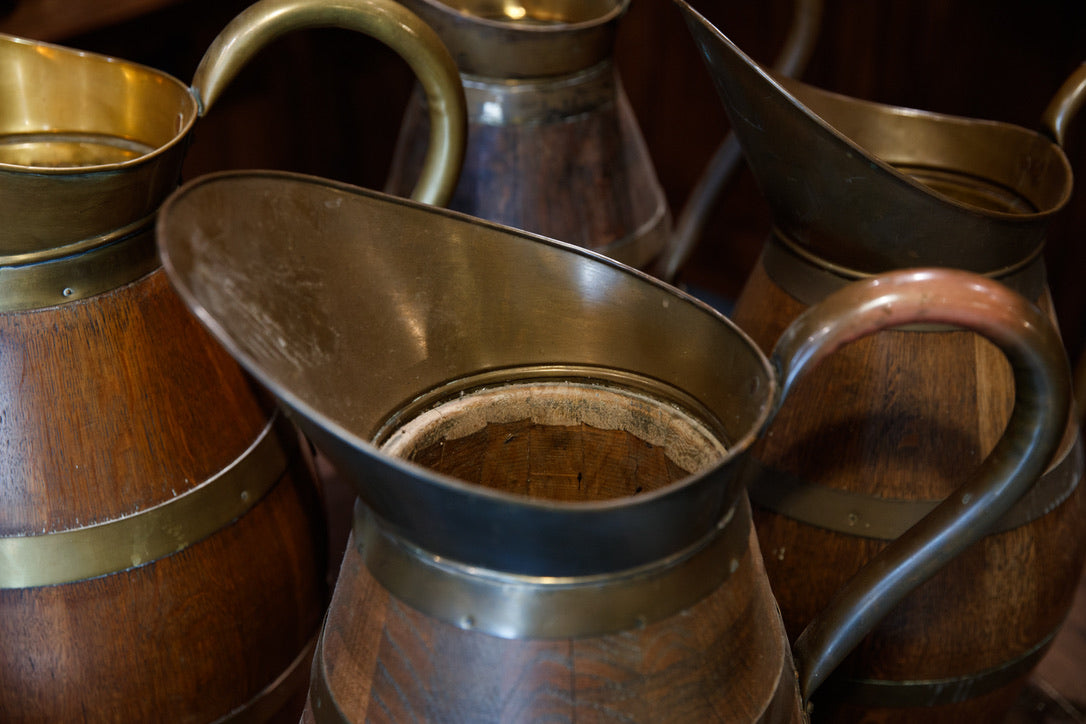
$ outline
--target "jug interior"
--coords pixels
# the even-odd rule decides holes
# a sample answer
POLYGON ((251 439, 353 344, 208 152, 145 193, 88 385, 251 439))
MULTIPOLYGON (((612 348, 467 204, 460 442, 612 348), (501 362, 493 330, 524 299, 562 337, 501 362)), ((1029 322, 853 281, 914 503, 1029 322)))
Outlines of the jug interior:
POLYGON ((7 36, 0 36, 0 67, 5 68, 0 80, 0 165, 44 169, 69 169, 121 164, 139 159, 182 137, 197 118, 196 103, 186 87, 174 78, 137 64, 7 36))
MULTIPOLYGON (((572 370, 560 377, 536 378, 529 369, 508 381, 450 394, 447 389, 439 401, 398 426, 386 439, 377 441, 383 451, 463 481, 528 498, 571 502, 610 500, 658 490, 719 462, 727 453, 721 432, 706 424, 703 410, 696 414, 680 404, 649 391, 654 386, 659 393, 661 384, 642 379, 637 386, 590 378, 572 370)), ((681 394, 673 388, 667 391, 673 399, 681 394)))

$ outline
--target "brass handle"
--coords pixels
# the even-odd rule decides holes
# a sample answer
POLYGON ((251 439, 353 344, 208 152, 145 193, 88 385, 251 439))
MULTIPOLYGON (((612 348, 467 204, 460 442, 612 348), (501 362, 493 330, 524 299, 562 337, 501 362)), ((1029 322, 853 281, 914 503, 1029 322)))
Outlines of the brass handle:
POLYGON ((804 701, 861 640, 901 599, 988 531, 1039 478, 1058 445, 1068 420, 1070 397, 1069 371, 1062 343, 1047 317, 1034 305, 1001 284, 969 272, 947 269, 897 271, 854 283, 829 296, 795 320, 779 340, 772 357, 782 385, 774 409, 778 409, 803 372, 850 341, 886 328, 915 323, 951 324, 977 332, 998 345, 1012 365, 1015 387, 1015 404, 1004 434, 973 476, 923 519, 886 547, 837 593, 833 601, 809 624, 796 641, 794 651, 804 701))
POLYGON ((418 17, 392 0, 260 0, 243 11, 228 24, 207 49, 194 75, 192 87, 202 117, 243 66, 262 48, 289 31, 320 27, 339 27, 369 35, 390 47, 406 61, 418 78, 427 96, 431 123, 429 146, 420 178, 411 196, 414 200, 442 206, 450 199, 458 179, 463 159, 466 135, 466 106, 459 74, 454 61, 437 34, 418 17))
POLYGON ((1042 126, 1052 139, 1063 147, 1068 125, 1086 100, 1086 62, 1084 62, 1065 80, 1045 110, 1042 116, 1042 126))

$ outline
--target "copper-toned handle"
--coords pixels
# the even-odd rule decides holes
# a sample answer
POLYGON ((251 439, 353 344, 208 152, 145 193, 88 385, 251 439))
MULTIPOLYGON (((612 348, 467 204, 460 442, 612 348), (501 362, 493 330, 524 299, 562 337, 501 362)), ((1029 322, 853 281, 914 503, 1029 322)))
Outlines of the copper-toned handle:
POLYGON ((359 32, 377 39, 397 52, 410 66, 426 93, 431 121, 429 147, 420 178, 412 194, 412 199, 436 205, 445 205, 451 197, 460 173, 466 140, 466 107, 462 85, 455 62, 436 33, 414 14, 392 0, 260 0, 243 11, 227 25, 207 50, 194 76, 192 87, 202 116, 243 66, 261 49, 289 31, 321 27, 339 27, 359 32))
POLYGON ((857 282, 827 297, 796 320, 780 338, 772 358, 782 381, 777 408, 804 371, 848 342, 886 328, 915 323, 949 324, 973 330, 997 344, 1011 364, 1015 385, 1015 404, 1005 432, 977 472, 933 511, 873 558, 805 629, 795 643, 795 656, 805 701, 857 644, 900 600, 974 542, 981 538, 1040 477, 1060 441, 1068 420, 1070 397, 1069 370, 1061 341, 1047 317, 1036 306, 997 282, 963 271, 940 269, 899 271, 857 282))
POLYGON ((1067 127, 1086 100, 1086 62, 1084 62, 1066 79, 1050 102, 1042 116, 1042 126, 1049 135, 1062 147, 1065 143, 1067 127))

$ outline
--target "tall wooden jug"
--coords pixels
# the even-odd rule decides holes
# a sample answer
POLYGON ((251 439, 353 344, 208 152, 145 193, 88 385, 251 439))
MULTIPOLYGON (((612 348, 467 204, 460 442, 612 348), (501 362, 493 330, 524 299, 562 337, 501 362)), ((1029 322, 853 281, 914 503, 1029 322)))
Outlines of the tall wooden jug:
MULTIPOLYGON (((449 208, 589 248, 637 267, 646 269, 661 254, 671 232, 671 216, 637 121, 627 99, 613 60, 614 37, 630 0, 594 0, 571 4, 536 0, 507 4, 478 0, 407 0, 403 2, 437 31, 457 61, 467 100, 469 129, 464 168, 449 208)), ((416 179, 427 126, 423 96, 417 92, 409 103, 386 190, 404 196, 416 179)))
MULTIPOLYGON (((688 6, 680 2, 696 41, 706 57, 750 165, 771 208, 775 228, 737 303, 733 318, 766 350, 796 316, 842 285, 877 273, 919 265, 939 265, 976 271, 1016 289, 1052 314, 1041 256, 1045 225, 1071 195, 1071 171, 1060 146, 1041 134, 1015 127, 882 106, 825 92, 766 73, 688 6)), ((749 482, 758 533, 789 635, 795 637, 850 575, 951 492, 988 454, 1007 421, 1014 397, 1008 366, 991 345, 971 332, 937 324, 879 333, 839 354, 796 389, 800 403, 780 415, 753 455, 749 482)), ((1086 491, 1082 490, 1083 454, 1077 424, 1069 417, 1060 448, 1030 494, 989 530, 981 542, 903 602, 868 638, 816 700, 815 711, 842 721, 994 721, 1008 709, 1068 613, 1086 552, 1086 491)), ((1081 101, 1086 65, 1065 86, 1045 115, 1054 137, 1061 138, 1069 115, 1081 101)))
POLYGON ((731 321, 659 281, 582 249, 445 211, 323 180, 269 171, 203 176, 169 198, 157 222, 164 267, 186 303, 241 363, 274 394, 359 493, 355 525, 315 660, 308 720, 327 722, 380 720, 457 722, 609 719, 684 722, 802 721, 808 695, 896 601, 982 535, 1034 482, 1061 438, 1069 404, 1069 372, 1059 339, 1041 310, 996 282, 954 270, 899 272, 856 284, 829 297, 787 329, 769 361, 731 321), (741 476, 750 449, 806 371, 846 342, 889 326, 919 322, 964 324, 992 339, 1014 365, 1016 399, 1010 425, 982 470, 849 583, 796 643, 794 661, 765 578, 741 476))
MULTIPOLYGON (((327 599, 327 544, 323 509, 306 450, 274 404, 187 312, 159 268, 153 222, 162 199, 176 186, 188 131, 245 59, 279 34, 296 27, 335 24, 394 39, 424 62, 417 36, 425 27, 393 4, 368 1, 341 3, 267 0, 253 5, 226 28, 206 55, 191 89, 163 74, 134 64, 7 36, 0 37, 0 355, 0 719, 5 722, 298 720, 306 695, 310 660, 327 599)), ((463 131, 452 134, 436 118, 446 179, 454 180, 463 131)), ((455 123, 459 89, 455 68, 444 53, 447 107, 455 123)), ((432 199, 446 198, 452 187, 428 175, 432 199)))

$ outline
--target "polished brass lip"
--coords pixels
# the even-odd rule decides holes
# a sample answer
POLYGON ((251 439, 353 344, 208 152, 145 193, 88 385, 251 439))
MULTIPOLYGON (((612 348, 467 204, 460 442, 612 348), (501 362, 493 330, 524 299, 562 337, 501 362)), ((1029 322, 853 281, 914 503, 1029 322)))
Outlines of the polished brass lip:
MULTIPOLYGON (((178 109, 179 127, 170 140, 137 157, 119 162, 104 164, 60 166, 32 166, 0 162, 0 171, 39 175, 64 175, 101 173, 130 168, 144 164, 163 154, 185 139, 198 118, 198 106, 191 89, 179 80, 168 74, 145 65, 107 55, 74 49, 54 44, 32 40, 0 32, 0 41, 27 46, 39 52, 43 49, 67 57, 95 61, 130 68, 139 73, 175 86, 181 91, 180 97, 188 100, 183 102, 186 107, 178 109)), ((40 133, 68 132, 61 128, 34 128, 23 132, 40 133)), ((84 129, 79 135, 87 134, 84 129)), ((125 138, 131 142, 137 139, 125 138)))

